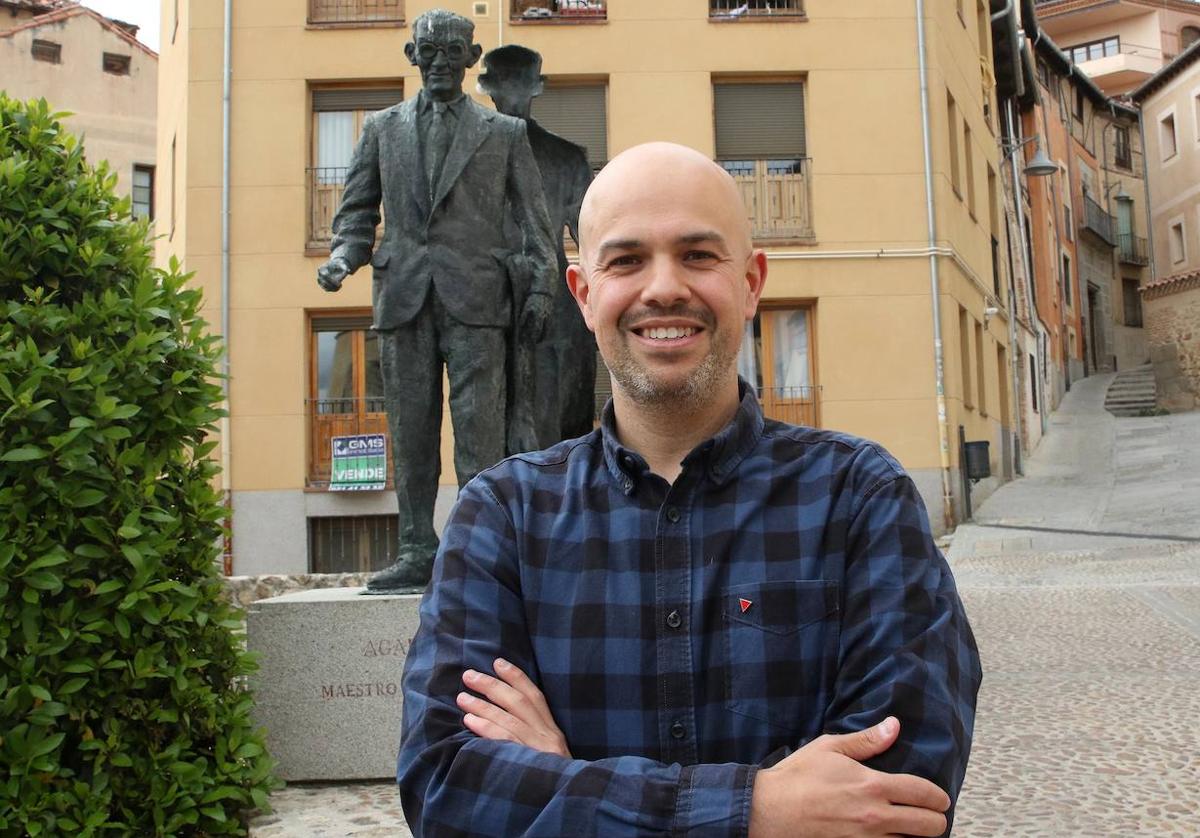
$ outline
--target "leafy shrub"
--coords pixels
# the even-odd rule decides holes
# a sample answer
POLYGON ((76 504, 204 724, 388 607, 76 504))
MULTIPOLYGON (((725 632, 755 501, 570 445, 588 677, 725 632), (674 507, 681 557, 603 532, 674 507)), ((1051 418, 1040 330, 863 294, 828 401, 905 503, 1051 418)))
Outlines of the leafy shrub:
POLYGON ((115 178, 104 163, 94 170, 43 101, 20 104, 0 94, 0 835, 244 835, 246 811, 265 806, 272 766, 250 721, 251 696, 237 685, 254 666, 239 641, 240 617, 222 598, 217 559, 223 515, 207 438, 221 414, 215 362, 221 350, 198 315, 201 293, 186 286, 175 262, 166 272, 152 267, 145 223, 132 222, 129 200, 114 196, 115 178))

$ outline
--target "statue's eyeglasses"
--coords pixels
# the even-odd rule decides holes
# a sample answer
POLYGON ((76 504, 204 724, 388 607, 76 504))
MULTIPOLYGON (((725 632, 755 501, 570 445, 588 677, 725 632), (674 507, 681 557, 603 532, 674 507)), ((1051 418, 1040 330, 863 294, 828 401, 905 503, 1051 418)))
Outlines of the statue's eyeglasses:
POLYGON ((424 41, 417 46, 417 51, 420 58, 429 61, 434 60, 439 52, 444 53, 449 60, 455 61, 460 60, 466 56, 467 52, 466 46, 458 41, 445 45, 427 41, 424 41))

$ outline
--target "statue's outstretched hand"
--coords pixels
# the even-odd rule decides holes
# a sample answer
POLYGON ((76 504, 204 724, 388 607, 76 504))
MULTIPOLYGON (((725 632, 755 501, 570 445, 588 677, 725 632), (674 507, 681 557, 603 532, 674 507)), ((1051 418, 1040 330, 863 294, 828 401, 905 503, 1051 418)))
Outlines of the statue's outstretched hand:
POLYGON ((498 678, 473 670, 467 670, 461 679, 468 689, 486 696, 482 699, 466 691, 458 693, 457 704, 465 713, 463 723, 472 732, 484 739, 513 741, 542 752, 571 757, 565 737, 553 718, 543 693, 523 671, 499 657, 493 664, 498 678))
POLYGON ((345 278, 350 272, 349 264, 340 257, 333 257, 318 268, 317 277, 318 284, 326 291, 335 292, 339 290, 345 278))
POLYGON ((552 300, 548 295, 540 293, 529 293, 524 303, 520 318, 520 338, 529 343, 535 343, 541 339, 549 322, 552 300))

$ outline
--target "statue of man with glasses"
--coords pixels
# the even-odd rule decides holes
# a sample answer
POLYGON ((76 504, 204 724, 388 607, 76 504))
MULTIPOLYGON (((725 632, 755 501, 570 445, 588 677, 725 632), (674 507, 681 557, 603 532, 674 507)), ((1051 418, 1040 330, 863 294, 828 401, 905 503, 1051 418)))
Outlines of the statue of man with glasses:
POLYGON ((334 219, 330 259, 318 270, 318 282, 326 291, 338 291, 345 277, 370 261, 373 271, 374 327, 378 332, 399 514, 399 548, 396 562, 370 579, 367 592, 384 593, 424 588, 439 543, 432 522, 439 479, 443 365, 449 380, 455 468, 459 487, 506 455, 507 357, 509 340, 537 341, 547 324, 555 282, 561 282, 540 176, 527 139, 525 123, 475 104, 462 90, 465 73, 482 55, 471 20, 437 8, 417 17, 405 54, 420 71, 423 87, 416 97, 367 117, 350 165, 340 208, 334 219), (521 299, 514 299, 506 265, 514 253, 522 254, 533 278, 521 299), (519 242, 504 227, 506 206, 514 214, 519 242), (382 207, 383 239, 372 252, 382 207))

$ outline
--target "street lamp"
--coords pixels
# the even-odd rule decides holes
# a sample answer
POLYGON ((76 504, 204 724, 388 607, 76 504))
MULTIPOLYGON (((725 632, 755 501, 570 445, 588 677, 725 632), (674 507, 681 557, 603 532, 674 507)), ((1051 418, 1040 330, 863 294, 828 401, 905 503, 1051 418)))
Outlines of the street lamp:
POLYGON ((1052 175, 1059 171, 1058 166, 1045 154, 1040 141, 1040 135, 1035 135, 1016 143, 1002 143, 1004 154, 1006 160, 1026 145, 1032 142, 1037 142, 1035 155, 1032 160, 1028 162, 1023 171, 1028 177, 1044 177, 1052 175))

